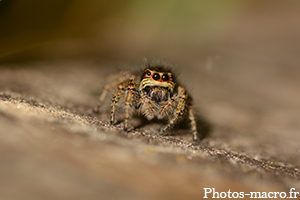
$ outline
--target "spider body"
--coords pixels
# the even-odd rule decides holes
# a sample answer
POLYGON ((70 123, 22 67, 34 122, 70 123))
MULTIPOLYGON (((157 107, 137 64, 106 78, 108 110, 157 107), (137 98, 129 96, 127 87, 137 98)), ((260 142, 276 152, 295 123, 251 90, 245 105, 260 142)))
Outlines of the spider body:
POLYGON ((98 112, 100 107, 109 91, 117 87, 118 89, 112 98, 111 103, 111 113, 110 122, 112 126, 115 122, 116 107, 121 97, 125 96, 125 105, 124 132, 128 131, 130 117, 131 117, 133 109, 137 109, 142 114, 149 120, 156 118, 159 119, 168 119, 168 123, 161 129, 160 133, 163 134, 167 132, 179 121, 183 118, 184 114, 188 111, 188 116, 190 120, 190 128, 194 141, 198 142, 198 137, 195 119, 195 114, 192 105, 192 100, 185 88, 176 84, 172 72, 162 66, 148 66, 141 75, 137 74, 132 74, 129 72, 124 72, 119 79, 105 86, 105 87, 99 99, 99 105, 94 108, 94 112, 98 112))

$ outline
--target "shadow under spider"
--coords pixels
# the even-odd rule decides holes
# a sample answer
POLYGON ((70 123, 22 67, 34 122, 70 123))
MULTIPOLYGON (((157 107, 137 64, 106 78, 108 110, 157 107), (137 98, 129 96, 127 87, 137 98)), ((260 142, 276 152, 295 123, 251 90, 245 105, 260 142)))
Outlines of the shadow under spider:
MULTIPOLYGON (((196 116, 196 120, 198 135, 200 140, 204 140, 203 139, 208 137, 212 131, 212 124, 202 116, 196 116)), ((190 120, 187 118, 189 117, 184 117, 183 119, 176 124, 175 125, 170 131, 171 132, 167 132, 165 135, 186 135, 190 134, 189 129, 190 131, 190 120)), ((154 119, 150 121, 149 121, 144 117, 139 115, 140 121, 139 125, 135 126, 135 128, 142 128, 146 125, 153 124, 158 124, 162 127, 168 123, 168 121, 166 120, 162 120, 154 119)), ((160 129, 156 130, 159 131, 159 130, 160 129)))

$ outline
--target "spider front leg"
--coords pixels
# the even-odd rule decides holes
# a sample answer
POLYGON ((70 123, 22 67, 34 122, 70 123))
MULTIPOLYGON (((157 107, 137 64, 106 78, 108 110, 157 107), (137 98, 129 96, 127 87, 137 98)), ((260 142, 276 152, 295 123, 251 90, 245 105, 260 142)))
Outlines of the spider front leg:
MULTIPOLYGON (((174 117, 173 117, 169 123, 161 129, 161 134, 163 134, 167 131, 181 119, 184 113, 185 109, 188 99, 188 95, 186 91, 183 87, 179 87, 178 89, 179 91, 178 102, 174 117)), ((195 116, 194 110, 192 106, 192 101, 190 98, 189 107, 189 119, 191 122, 191 129, 193 140, 194 142, 198 143, 199 141, 196 125, 195 116)), ((170 99, 169 102, 170 104, 172 101, 172 99, 170 99)))
POLYGON ((132 107, 134 106, 136 94, 136 83, 134 79, 132 79, 128 81, 127 86, 127 94, 125 100, 125 111, 124 128, 124 132, 128 132, 129 120, 131 116, 132 107))
POLYGON ((116 92, 112 98, 111 103, 111 111, 110 124, 113 125, 115 124, 115 120, 116 106, 118 103, 123 93, 125 92, 126 82, 122 82, 124 83, 119 84, 117 92, 116 92))
POLYGON ((174 106, 175 102, 175 98, 174 96, 172 97, 167 101, 165 105, 162 106, 158 112, 157 118, 160 119, 161 119, 166 116, 169 116, 170 114, 170 110, 172 110, 174 106))
POLYGON ((125 99, 125 111, 124 128, 124 132, 127 132, 128 130, 129 124, 129 120, 131 116, 131 110, 135 103, 136 89, 136 83, 134 79, 131 79, 127 81, 122 83, 119 85, 118 90, 115 94, 112 99, 111 110, 111 118, 110 122, 112 126, 115 122, 115 120, 116 106, 120 99, 120 98, 125 91, 127 91, 127 93, 125 99))
POLYGON ((185 89, 184 88, 179 86, 178 89, 179 93, 178 97, 178 101, 176 109, 174 116, 169 122, 169 123, 162 128, 160 132, 162 134, 164 134, 179 121, 182 117, 184 113, 187 100, 188 96, 188 95, 185 89))

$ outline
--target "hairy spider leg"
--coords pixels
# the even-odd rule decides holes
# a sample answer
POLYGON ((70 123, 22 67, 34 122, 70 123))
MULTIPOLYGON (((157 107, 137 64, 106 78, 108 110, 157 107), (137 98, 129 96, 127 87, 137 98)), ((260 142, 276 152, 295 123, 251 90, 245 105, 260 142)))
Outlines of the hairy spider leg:
POLYGON ((166 125, 160 130, 161 134, 164 134, 166 132, 173 126, 177 123, 179 119, 181 119, 184 113, 187 100, 188 96, 187 92, 186 91, 183 87, 179 86, 178 89, 179 93, 177 106, 176 109, 174 116, 167 125, 166 125))
POLYGON ((151 101, 150 97, 145 94, 142 93, 140 96, 139 104, 138 104, 137 108, 141 108, 140 112, 144 114, 144 115, 148 120, 152 120, 155 116, 155 110, 157 109, 157 105, 152 101, 151 101), (143 105, 148 105, 146 106, 141 106, 143 105))
POLYGON ((162 106, 158 112, 158 118, 160 119, 166 116, 168 116, 170 110, 172 110, 171 108, 174 106, 175 102, 175 96, 172 97, 167 101, 165 105, 162 106))
POLYGON ((131 116, 131 112, 132 108, 134 105, 135 98, 136 94, 136 83, 134 79, 130 79, 132 80, 127 81, 127 88, 126 86, 127 92, 125 100, 125 111, 124 128, 124 132, 128 132, 129 120, 131 116))
POLYGON ((112 98, 111 103, 111 116, 110 123, 111 125, 115 124, 115 119, 116 107, 116 103, 117 105, 123 93, 125 92, 126 84, 129 81, 125 81, 119 84, 117 92, 116 92, 112 98))
POLYGON ((130 78, 133 78, 133 76, 130 72, 126 71, 123 71, 118 74, 118 78, 114 81, 106 85, 105 86, 99 98, 98 105, 94 107, 93 112, 98 113, 99 113, 99 110, 103 103, 108 93, 108 92, 113 90, 121 83, 130 78))
POLYGON ((199 140, 197 130, 195 118, 195 112, 193 108, 192 102, 191 100, 189 107, 189 118, 191 125, 190 123, 190 128, 193 136, 191 137, 193 137, 193 141, 197 143, 199 142, 199 140))

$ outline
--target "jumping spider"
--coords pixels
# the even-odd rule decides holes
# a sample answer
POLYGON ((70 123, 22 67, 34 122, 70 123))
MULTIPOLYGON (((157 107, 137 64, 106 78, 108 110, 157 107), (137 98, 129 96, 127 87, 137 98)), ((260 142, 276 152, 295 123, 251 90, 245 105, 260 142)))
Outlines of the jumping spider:
POLYGON ((160 134, 164 134, 168 131, 179 121, 183 118, 185 112, 188 111, 188 115, 190 122, 190 129, 192 133, 192 137, 193 141, 198 142, 199 140, 197 132, 194 110, 192 104, 192 99, 188 94, 185 88, 176 84, 172 72, 161 65, 149 65, 143 72, 142 74, 133 74, 129 72, 123 72, 121 77, 117 80, 111 83, 106 85, 99 99, 99 105, 94 108, 94 112, 99 112, 99 108, 102 104, 108 92, 116 88, 118 89, 111 100, 111 112, 110 121, 111 125, 115 124, 116 107, 121 97, 125 96, 125 103, 124 108, 125 108, 124 131, 128 131, 130 117, 134 108, 144 115, 149 121, 156 117, 158 119, 167 119, 170 121, 160 130, 160 134))

